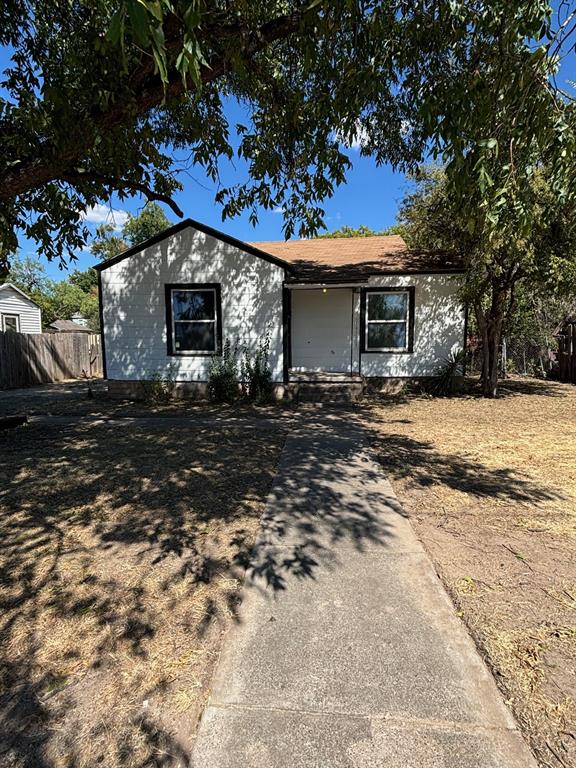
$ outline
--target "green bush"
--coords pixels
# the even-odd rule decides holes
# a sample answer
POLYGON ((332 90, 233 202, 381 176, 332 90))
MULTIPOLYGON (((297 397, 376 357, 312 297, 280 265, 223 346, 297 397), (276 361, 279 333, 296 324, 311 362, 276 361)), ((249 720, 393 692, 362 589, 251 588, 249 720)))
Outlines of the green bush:
POLYGON ((462 374, 464 359, 464 352, 461 350, 456 353, 452 352, 443 364, 438 373, 434 379, 430 388, 430 393, 435 396, 444 397, 453 395, 455 391, 457 377, 462 374))
POLYGON ((209 398, 217 402, 226 402, 230 403, 237 399, 240 393, 240 385, 238 373, 237 354, 237 347, 232 347, 230 341, 226 341, 221 356, 212 358, 209 371, 208 388, 209 398))
POLYGON ((145 402, 151 405, 156 405, 165 404, 171 401, 174 393, 176 377, 176 372, 174 366, 170 365, 167 372, 164 374, 157 370, 151 374, 150 379, 142 382, 143 395, 145 402))
POLYGON ((264 403, 271 402, 274 397, 274 391, 272 377, 272 372, 269 363, 270 334, 268 332, 262 341, 260 341, 253 357, 245 350, 241 365, 241 373, 242 389, 244 396, 253 401, 259 403, 264 403))

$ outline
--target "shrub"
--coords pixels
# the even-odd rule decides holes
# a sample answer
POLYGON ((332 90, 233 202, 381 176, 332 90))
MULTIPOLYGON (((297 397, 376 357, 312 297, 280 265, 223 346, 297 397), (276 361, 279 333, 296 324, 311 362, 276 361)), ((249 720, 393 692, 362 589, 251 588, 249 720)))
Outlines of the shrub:
POLYGON ((270 334, 267 332, 263 340, 259 342, 255 353, 253 357, 245 350, 241 366, 241 370, 242 390, 244 395, 254 402, 261 403, 271 402, 274 396, 272 377, 272 372, 269 363, 270 334))
POLYGON ((142 382, 143 394, 145 402, 151 405, 155 405, 166 404, 172 400, 174 392, 176 380, 176 371, 174 366, 170 365, 166 373, 156 371, 152 373, 149 380, 142 382))
POLYGON ((456 377, 462 373, 464 358, 464 352, 461 350, 456 353, 452 352, 441 367, 430 388, 430 393, 436 396, 444 397, 453 395, 455 391, 456 377))
POLYGON ((221 356, 212 359, 209 371, 208 388, 209 398, 217 402, 226 402, 231 403, 238 397, 240 390, 237 359, 237 347, 233 348, 229 340, 225 342, 221 356))

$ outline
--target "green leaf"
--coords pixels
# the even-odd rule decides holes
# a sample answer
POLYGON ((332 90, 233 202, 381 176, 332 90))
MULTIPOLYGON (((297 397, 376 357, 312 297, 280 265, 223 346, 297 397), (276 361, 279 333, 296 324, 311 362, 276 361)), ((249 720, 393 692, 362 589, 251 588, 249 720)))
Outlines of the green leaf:
POLYGON ((139 1, 149 13, 157 19, 157 21, 162 22, 163 20, 163 13, 162 6, 159 0, 139 0, 139 1))
POLYGON ((139 0, 127 0, 127 9, 132 29, 136 42, 143 46, 148 45, 151 35, 151 26, 149 16, 145 8, 139 0))
POLYGON ((113 45, 117 45, 123 41, 124 33, 125 12, 125 8, 121 7, 112 17, 108 30, 105 37, 113 45))

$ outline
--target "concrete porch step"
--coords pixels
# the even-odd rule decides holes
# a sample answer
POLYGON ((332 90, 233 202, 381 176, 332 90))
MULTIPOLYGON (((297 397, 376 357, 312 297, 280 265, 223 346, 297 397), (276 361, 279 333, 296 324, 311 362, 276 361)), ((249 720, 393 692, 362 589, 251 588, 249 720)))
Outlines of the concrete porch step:
POLYGON ((295 396, 301 402, 352 402, 360 400, 363 394, 364 387, 362 381, 332 382, 322 381, 324 382, 306 382, 300 383, 295 386, 295 396))
POLYGON ((312 371, 308 372, 291 371, 289 373, 289 381, 295 383, 332 383, 334 384, 361 383, 363 378, 357 373, 336 372, 312 371))

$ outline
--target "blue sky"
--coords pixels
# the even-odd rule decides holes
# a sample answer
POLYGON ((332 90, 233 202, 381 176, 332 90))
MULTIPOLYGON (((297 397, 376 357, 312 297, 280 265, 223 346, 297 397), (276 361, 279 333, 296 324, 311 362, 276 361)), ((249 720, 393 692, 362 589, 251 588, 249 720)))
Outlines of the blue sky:
MULTIPOLYGON (((355 227, 364 224, 374 229, 382 229, 394 223, 397 210, 407 184, 403 174, 395 173, 390 166, 378 167, 372 158, 362 157, 357 149, 352 148, 346 151, 353 165, 346 183, 337 189, 334 197, 324 202, 326 227, 330 231, 346 225, 355 227)), ((282 230, 283 218, 281 212, 260 211, 258 224, 255 228, 248 220, 248 213, 222 222, 221 207, 214 202, 217 186, 199 170, 191 172, 193 177, 182 176, 183 190, 174 197, 185 215, 221 230, 237 238, 250 241, 284 239, 282 230)), ((246 171, 237 160, 233 163, 223 160, 221 170, 222 181, 226 185, 246 180, 246 171)), ((145 201, 140 197, 113 203, 113 208, 120 211, 114 215, 114 223, 121 225, 125 212, 137 213, 145 201)), ((89 214, 89 225, 91 229, 104 220, 111 221, 108 206, 102 206, 89 214)), ((95 262, 90 253, 79 253, 77 262, 71 268, 85 269, 95 262)), ((53 279, 63 279, 67 275, 54 264, 47 264, 47 272, 53 279)), ((23 241, 22 254, 36 255, 32 243, 27 246, 23 241)), ((169 219, 179 221, 168 207, 163 206, 169 219)), ((232 119, 237 110, 231 105, 229 111, 232 119)))
MULTIPOLYGON (((346 183, 337 189, 333 197, 324 203, 326 227, 330 231, 345 225, 356 227, 363 224, 377 230, 394 224, 399 204, 408 185, 404 176, 386 165, 378 167, 372 158, 360 156, 358 149, 350 148, 348 153, 353 166, 348 175, 346 183)), ((181 176, 184 190, 176 196, 176 200, 186 216, 196 219, 243 240, 262 240, 283 239, 282 227, 283 219, 281 213, 262 211, 256 229, 249 223, 247 214, 222 222, 220 207, 213 201, 217 186, 203 175, 202 170, 198 169, 189 176, 181 176)), ((245 169, 241 163, 222 160, 221 175, 225 186, 246 180, 245 169)), ((142 198, 112 202, 113 208, 118 210, 114 220, 120 226, 128 212, 137 213, 144 203, 142 198)), ((561 86, 569 80, 576 81, 576 57, 572 51, 564 60, 558 81, 561 86)), ((97 210, 90 212, 88 222, 91 231, 109 216, 109 207, 99 206, 97 210)), ((93 264, 95 260, 89 253, 79 253, 77 262, 71 265, 71 269, 78 268, 85 269, 93 264)), ((46 265, 48 275, 55 279, 63 279, 67 276, 55 263, 46 265)), ((37 256, 34 245, 21 238, 21 255, 37 256)), ((230 102, 228 115, 233 126, 235 117, 240 118, 239 107, 230 102)), ((0 50, 0 73, 8 63, 7 50, 0 50)), ((176 221, 176 217, 170 210, 165 209, 169 218, 176 221)))

